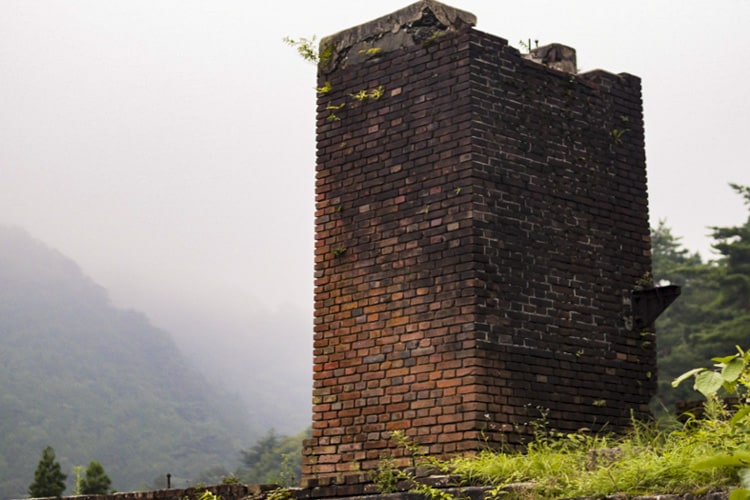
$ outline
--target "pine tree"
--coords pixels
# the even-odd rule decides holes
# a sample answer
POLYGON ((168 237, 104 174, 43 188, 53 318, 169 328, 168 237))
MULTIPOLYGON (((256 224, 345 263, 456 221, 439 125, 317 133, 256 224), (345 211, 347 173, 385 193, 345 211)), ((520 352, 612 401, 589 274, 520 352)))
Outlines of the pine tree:
MULTIPOLYGON (((688 384, 683 384, 675 390, 670 384, 674 378, 688 370, 705 364, 707 358, 734 354, 736 344, 747 350, 750 337, 750 216, 743 225, 731 227, 713 227, 714 248, 721 256, 713 262, 703 262, 699 255, 689 253, 662 222, 652 231, 653 273, 656 281, 665 280, 682 286, 682 295, 657 321, 657 341, 659 360, 659 401, 670 410, 676 401, 696 399, 688 384)), ((750 207, 750 187, 733 184, 732 188, 744 198, 746 204, 750 207)))
POLYGON ((34 480, 29 487, 28 491, 31 497, 36 498, 44 497, 61 496, 65 489, 65 481, 67 476, 61 472, 60 464, 55 460, 55 452, 51 446, 47 446, 43 451, 42 457, 38 464, 37 468, 34 475, 34 480))
POLYGON ((111 480, 105 472, 103 467, 98 461, 92 461, 86 470, 84 478, 81 483, 81 494, 107 494, 110 492, 111 480))
MULTIPOLYGON (((713 246, 722 256, 721 261, 727 270, 723 280, 724 292, 720 302, 720 306, 733 308, 750 314, 750 216, 743 226, 725 227, 713 227, 713 237, 716 242, 713 246)), ((730 186, 739 194, 743 196, 746 205, 750 208, 750 187, 734 184, 730 186)))
MULTIPOLYGON (((713 301, 707 305, 714 318, 713 324, 694 337, 694 342, 701 347, 702 352, 714 356, 730 355, 735 352, 735 345, 747 349, 750 336, 750 215, 743 225, 730 227, 713 227, 714 248, 721 256, 717 262, 718 272, 716 276, 719 289, 713 301)), ((743 197, 746 205, 750 208, 750 187, 732 184, 732 188, 743 197)))
POLYGON ((278 436, 272 429, 249 449, 241 451, 243 466, 238 471, 239 479, 247 484, 259 483, 264 484, 278 484, 290 486, 298 483, 301 471, 301 453, 303 441, 310 437, 311 429, 310 428, 294 436, 278 436))
POLYGON ((694 395, 688 384, 682 384, 676 391, 671 385, 672 380, 688 369, 696 366, 704 360, 695 350, 693 339, 694 335, 702 330, 706 321, 705 304, 711 302, 716 295, 718 287, 714 280, 715 270, 710 264, 704 263, 698 254, 690 254, 682 245, 679 237, 674 236, 664 222, 660 221, 658 226, 652 230, 653 275, 656 282, 666 281, 682 286, 682 294, 659 318, 656 324, 659 373, 658 380, 658 399, 655 403, 654 411, 660 413, 663 407, 672 411, 676 401, 693 399, 694 395))

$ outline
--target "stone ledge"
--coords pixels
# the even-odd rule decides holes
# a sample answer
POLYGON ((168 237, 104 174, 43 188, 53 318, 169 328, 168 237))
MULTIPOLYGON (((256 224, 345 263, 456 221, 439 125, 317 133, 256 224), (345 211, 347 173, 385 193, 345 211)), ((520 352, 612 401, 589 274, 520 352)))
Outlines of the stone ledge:
POLYGON ((529 53, 522 56, 537 63, 568 74, 577 74, 577 63, 576 52, 574 48, 558 43, 554 43, 532 49, 529 53))
MULTIPOLYGON (((313 490, 297 490, 292 492, 292 498, 303 500, 333 499, 338 500, 430 500, 424 495, 409 491, 398 491, 390 493, 364 492, 353 493, 353 489, 346 487, 329 487, 325 496, 316 496, 313 490), (334 493, 338 491, 338 496, 334 493)), ((529 483, 509 484, 499 489, 491 486, 436 487, 439 491, 452 495, 455 499, 474 500, 494 499, 498 497, 498 489, 501 495, 507 495, 511 498, 535 498, 533 485, 529 483)), ((632 496, 620 493, 605 496, 583 497, 567 500, 728 500, 730 490, 717 488, 701 494, 668 494, 638 495, 632 496)))
MULTIPOLYGON (((100 495, 87 495, 44 498, 38 500, 197 500, 205 490, 221 496, 221 500, 265 500, 271 492, 280 488, 274 485, 217 485, 200 488, 173 489, 100 495)), ((332 486, 322 489, 316 488, 308 489, 294 488, 288 489, 286 498, 301 500, 333 499, 338 500, 429 500, 423 495, 407 491, 399 491, 391 493, 378 493, 370 483, 366 489, 362 485, 332 486)), ((728 500, 730 490, 717 488, 701 494, 677 494, 629 496, 624 494, 592 497, 583 497, 575 500, 728 500)), ((442 481, 438 478, 434 481, 428 479, 426 483, 458 499, 477 500, 496 498, 495 487, 483 486, 445 487, 442 481)), ((533 486, 529 483, 519 483, 505 486, 499 490, 513 496, 534 498, 533 486)))
POLYGON ((443 35, 476 25, 476 18, 474 14, 445 5, 434 0, 423 0, 382 17, 323 38, 320 43, 321 60, 320 69, 326 74, 337 68, 366 61, 400 49, 420 45, 425 45, 443 35))

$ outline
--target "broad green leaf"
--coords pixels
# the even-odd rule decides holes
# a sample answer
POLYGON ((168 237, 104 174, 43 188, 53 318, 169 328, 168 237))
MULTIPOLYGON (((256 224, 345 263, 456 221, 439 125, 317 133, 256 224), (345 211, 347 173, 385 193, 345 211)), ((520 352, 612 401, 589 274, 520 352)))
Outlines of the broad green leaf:
POLYGON ((746 451, 737 451, 731 455, 724 454, 716 455, 707 459, 694 463, 692 468, 697 469, 705 469, 717 467, 745 467, 750 465, 750 452, 746 451))
POLYGON ((738 488, 731 491, 729 495, 728 500, 750 500, 750 489, 738 488))
POLYGON ((740 461, 736 458, 728 455, 717 455, 710 458, 696 462, 692 466, 693 469, 709 469, 719 467, 725 467, 738 466, 742 465, 740 461))
POLYGON ((731 394, 735 392, 736 386, 737 385, 736 381, 732 382, 730 382, 724 381, 722 385, 726 392, 731 394))
POLYGON ((715 394, 721 388, 724 381, 722 377, 719 373, 711 371, 704 371, 696 375, 695 380, 694 388, 703 394, 704 396, 709 397, 715 394))
POLYGON ((696 368, 684 373, 672 381, 672 387, 677 387, 680 383, 689 378, 706 370, 705 368, 696 368))
POLYGON ((727 363, 726 363, 722 370, 721 375, 724 380, 728 382, 734 382, 740 377, 743 372, 745 368, 745 363, 743 359, 736 357, 727 363))
POLYGON ((740 408, 732 417, 730 421, 730 425, 735 425, 750 413, 750 406, 745 405, 740 408))
POLYGON ((731 362, 732 360, 737 358, 737 354, 729 356, 723 357, 719 357, 711 358, 711 360, 717 363, 722 363, 720 364, 725 365, 731 362))
POLYGON ((750 489, 750 468, 744 468, 737 472, 740 479, 740 483, 742 487, 743 488, 750 489))

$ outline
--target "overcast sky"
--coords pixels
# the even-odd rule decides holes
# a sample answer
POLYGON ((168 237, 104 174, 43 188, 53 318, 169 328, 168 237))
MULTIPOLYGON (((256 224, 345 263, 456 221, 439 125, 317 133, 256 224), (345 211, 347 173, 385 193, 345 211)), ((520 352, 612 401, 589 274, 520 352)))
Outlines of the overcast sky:
MULTIPOLYGON (((269 1, 237 0, 0 0, 0 224, 19 226, 78 262, 89 276, 108 289, 116 304, 142 310, 164 328, 179 328, 176 318, 185 307, 209 312, 221 322, 241 323, 252 333, 252 316, 267 311, 290 311, 312 323, 315 69, 281 41, 284 36, 325 36, 407 6, 408 1, 384 0, 269 1)), ((750 184, 748 160, 750 0, 534 1, 457 0, 448 3, 476 14, 479 29, 507 39, 518 48, 520 38, 562 43, 577 48, 579 68, 633 73, 643 79, 647 153, 652 224, 664 218, 689 248, 708 253, 707 226, 744 222, 747 211, 726 184, 730 182, 750 184)))

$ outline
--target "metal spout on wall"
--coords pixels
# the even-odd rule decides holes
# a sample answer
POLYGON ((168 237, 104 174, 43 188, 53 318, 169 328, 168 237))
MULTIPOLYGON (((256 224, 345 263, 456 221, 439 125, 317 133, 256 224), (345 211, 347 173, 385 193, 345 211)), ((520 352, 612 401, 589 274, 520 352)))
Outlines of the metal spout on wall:
POLYGON ((655 321, 681 294, 681 287, 674 285, 660 286, 642 289, 633 290, 632 295, 632 304, 634 327, 639 330, 651 326, 655 321))

